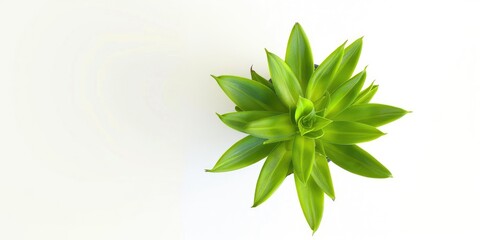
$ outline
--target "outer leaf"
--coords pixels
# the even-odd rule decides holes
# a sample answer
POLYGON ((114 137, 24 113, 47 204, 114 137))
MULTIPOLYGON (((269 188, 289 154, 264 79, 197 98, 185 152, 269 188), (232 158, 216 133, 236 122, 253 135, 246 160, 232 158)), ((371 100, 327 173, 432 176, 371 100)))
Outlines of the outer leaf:
POLYGON ((265 162, 260 173, 256 186, 253 208, 266 201, 281 184, 285 178, 288 174, 291 163, 291 152, 286 150, 286 143, 281 143, 270 153, 265 162))
POLYGON ((331 95, 330 100, 329 106, 326 110, 325 116, 329 117, 334 116, 342 111, 353 103, 361 89, 364 83, 366 76, 366 71, 364 70, 349 80, 344 83, 331 95))
POLYGON ((273 90, 273 84, 261 76, 253 70, 253 67, 250 68, 250 69, 252 80, 256 81, 268 87, 273 90))
POLYGON ((290 35, 287 47, 285 61, 289 66, 297 78, 301 86, 303 91, 305 91, 309 80, 312 74, 314 67, 313 59, 309 42, 307 37, 303 29, 299 23, 296 23, 293 28, 290 35))
POLYGON ((310 99, 312 102, 316 102, 316 101, 321 99, 321 98, 327 90, 330 85, 335 74, 339 66, 344 53, 344 47, 345 43, 340 46, 325 59, 315 70, 308 83, 306 93, 306 97, 310 99))
POLYGON ((255 163, 264 158, 269 154, 276 145, 277 144, 263 144, 264 139, 258 138, 251 136, 247 136, 236 143, 227 150, 221 157, 215 165, 211 170, 207 170, 207 172, 223 172, 236 170, 250 165, 255 163))
POLYGON ((309 115, 310 114, 314 113, 315 115, 313 102, 312 102, 308 99, 301 97, 299 97, 296 108, 295 113, 295 121, 299 122, 298 121, 300 117, 309 115))
POLYGON ((327 155, 332 162, 344 169, 350 172, 363 176, 373 178, 385 178, 392 177, 390 171, 379 162, 375 158, 365 151, 359 147, 355 145, 337 145, 324 143, 325 148, 327 155))
POLYGON ((373 85, 373 82, 369 87, 361 92, 356 99, 353 104, 354 105, 360 104, 369 103, 377 91, 378 89, 378 85, 373 85))
POLYGON ((244 111, 258 110, 273 111, 278 111, 282 112, 287 110, 280 100, 271 89, 257 82, 244 78, 233 76, 213 76, 217 81, 217 82, 226 94, 238 107, 244 111))
POLYGON ((363 42, 363 37, 361 37, 345 48, 345 52, 344 53, 343 58, 335 75, 335 77, 330 86, 329 89, 332 92, 336 90, 340 85, 349 80, 353 73, 358 62, 361 53, 363 42))
POLYGON ((282 113, 277 112, 259 111, 242 111, 240 112, 235 112, 224 114, 223 115, 217 114, 217 115, 221 120, 224 123, 228 126, 234 129, 243 132, 247 131, 246 130, 246 126, 251 122, 264 118, 274 116, 281 114, 282 113))
POLYGON ((303 182, 305 182, 309 179, 315 157, 315 140, 313 139, 298 135, 294 137, 293 145, 292 158, 295 175, 303 182))
POLYGON ((289 137, 294 135, 296 131, 295 125, 291 122, 290 115, 287 113, 282 114, 264 118, 257 120, 253 121, 246 125, 245 132, 252 135, 260 138, 269 139, 273 139, 289 137))
POLYGON ((322 217, 323 213, 324 195, 323 191, 319 187, 312 178, 306 183, 304 183, 300 180, 296 174, 294 174, 295 178, 295 183, 300 204, 305 217, 310 227, 313 231, 313 234, 317 230, 320 224, 322 217))
POLYGON ((299 96, 303 96, 303 92, 299 83, 295 75, 287 64, 280 58, 276 55, 267 51, 266 50, 270 73, 275 91, 276 93, 285 105, 292 108, 296 106, 296 103, 299 96))
POLYGON ((315 160, 312 171, 311 175, 313 179, 320 188, 333 200, 335 200, 335 196, 334 189, 330 172, 327 159, 324 155, 317 153, 315 153, 315 160))
POLYGON ((322 139, 331 143, 342 144, 347 145, 359 143, 373 140, 385 134, 376 128, 365 124, 353 122, 341 121, 335 121, 323 128, 324 134, 322 139))
POLYGON ((361 122, 362 123, 377 127, 388 123, 397 120, 409 112, 399 108, 395 107, 381 104, 375 104, 371 103, 367 104, 354 105, 348 108, 334 118, 335 120, 361 122))

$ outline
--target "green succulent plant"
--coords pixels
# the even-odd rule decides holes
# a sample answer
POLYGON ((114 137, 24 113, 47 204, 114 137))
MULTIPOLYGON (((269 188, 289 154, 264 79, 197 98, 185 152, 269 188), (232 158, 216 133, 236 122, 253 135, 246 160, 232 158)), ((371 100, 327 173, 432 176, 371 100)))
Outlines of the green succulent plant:
POLYGON ((256 184, 253 208, 267 200, 281 184, 288 175, 293 174, 299 201, 305 217, 314 233, 318 228, 323 214, 324 194, 335 200, 335 194, 329 167, 330 161, 348 171, 363 176, 373 178, 387 178, 392 176, 389 170, 371 155, 356 144, 373 140, 385 134, 376 128, 404 116, 408 112, 400 108, 370 102, 379 86, 372 84, 362 90, 366 77, 366 68, 353 76, 362 48, 362 37, 347 46, 345 42, 336 49, 319 65, 314 65, 310 44, 305 33, 300 24, 296 23, 291 32, 287 47, 285 60, 270 52, 266 52, 271 80, 262 77, 251 68, 251 79, 227 75, 213 77, 225 93, 236 105, 235 112, 217 115, 224 124, 248 135, 231 146, 220 158, 213 168, 206 172, 225 172, 244 168, 266 158, 256 184))

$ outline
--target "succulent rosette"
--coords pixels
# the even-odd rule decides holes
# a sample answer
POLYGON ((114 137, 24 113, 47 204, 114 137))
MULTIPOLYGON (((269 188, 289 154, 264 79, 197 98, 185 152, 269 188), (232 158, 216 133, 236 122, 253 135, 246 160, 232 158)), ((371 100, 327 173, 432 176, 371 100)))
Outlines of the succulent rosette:
POLYGON ((293 173, 299 201, 305 217, 313 233, 318 229, 323 213, 324 194, 335 200, 335 193, 329 168, 330 161, 347 171, 363 176, 373 178, 387 178, 392 176, 389 170, 371 155, 356 144, 373 140, 385 135, 377 127, 396 120, 405 115, 407 111, 396 107, 370 102, 377 91, 378 85, 371 84, 363 89, 367 74, 365 69, 353 75, 362 49, 362 37, 347 46, 345 42, 337 48, 318 66, 314 64, 312 53, 308 39, 300 24, 296 23, 292 29, 288 43, 285 60, 270 52, 266 52, 271 80, 270 81, 250 69, 251 79, 231 75, 213 76, 221 88, 236 106, 234 112, 218 115, 222 122, 233 129, 248 134, 228 149, 209 172, 225 172, 244 168, 266 158, 257 181, 253 206, 258 206, 269 198, 287 177, 293 173))

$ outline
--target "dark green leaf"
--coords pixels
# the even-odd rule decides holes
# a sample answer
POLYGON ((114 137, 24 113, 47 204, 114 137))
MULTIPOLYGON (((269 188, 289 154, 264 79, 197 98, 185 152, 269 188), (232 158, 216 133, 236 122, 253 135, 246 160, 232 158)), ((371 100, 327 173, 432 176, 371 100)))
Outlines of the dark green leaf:
POLYGON ((351 44, 346 48, 344 53, 343 58, 335 75, 334 79, 328 89, 332 92, 336 90, 340 85, 349 80, 352 75, 354 71, 360 56, 362 48, 363 41, 363 37, 358 39, 351 44))
POLYGON ((364 83, 366 76, 366 71, 364 70, 339 86, 336 91, 331 94, 330 101, 328 108, 326 108, 325 116, 330 118, 341 112, 346 108, 351 105, 356 98, 360 91, 364 83))
POLYGON ((315 139, 309 138, 302 136, 298 135, 294 137, 293 145, 292 158, 295 175, 297 175, 299 179, 303 182, 305 182, 309 179, 315 157, 315 139))
POLYGON ((287 110, 281 102, 279 98, 277 97, 273 91, 264 85, 254 81, 244 78, 233 76, 213 76, 217 81, 217 82, 229 98, 241 109, 245 111, 263 110, 268 111, 278 111, 282 112, 287 110))
POLYGON ((291 162, 291 152, 287 151, 286 144, 288 143, 281 143, 270 153, 265 162, 263 166, 256 184, 255 194, 253 207, 255 207, 266 201, 281 184, 285 178, 288 174, 291 162))
POLYGON ((317 230, 320 224, 323 214, 324 194, 320 187, 316 183, 312 178, 306 183, 302 182, 298 177, 297 174, 294 174, 295 178, 295 183, 300 204, 305 217, 310 227, 313 231, 313 234, 317 230))
POLYGON ((377 127, 388 123, 396 120, 404 116, 408 112, 400 108, 395 107, 381 104, 375 104, 371 103, 367 104, 354 105, 348 108, 334 118, 335 120, 361 122, 362 123, 377 127))
POLYGON ((373 140, 385 134, 376 128, 365 124, 353 122, 341 121, 335 121, 323 128, 324 134, 322 139, 331 143, 342 144, 346 144, 346 145, 369 141, 373 140))
POLYGON ((296 23, 293 28, 290 35, 287 47, 285 61, 289 66, 297 78, 301 86, 303 91, 305 91, 309 80, 312 74, 314 67, 313 59, 309 42, 307 37, 303 29, 299 23, 296 23))
POLYGON ((264 78, 254 71, 252 67, 250 69, 252 80, 254 80, 268 87, 273 90, 273 84, 264 78))
POLYGON ((294 135, 296 131, 296 127, 291 121, 290 115, 287 113, 282 114, 264 118, 257 120, 253 121, 246 125, 245 132, 252 135, 260 138, 269 139, 275 139, 288 137, 294 135))
POLYGON ((328 158, 337 165, 346 170, 353 173, 363 176, 373 178, 385 178, 392 177, 390 171, 379 162, 372 156, 367 152, 355 145, 337 145, 324 143, 325 148, 328 158))
POLYGON ((266 50, 270 73, 275 91, 276 93, 285 105, 291 108, 295 107, 298 97, 303 95, 302 89, 295 75, 287 64, 280 58, 276 55, 267 51, 266 50))
POLYGON ((260 119, 277 115, 282 114, 278 112, 258 111, 242 111, 240 112, 235 112, 224 114, 223 115, 217 114, 223 123, 232 128, 239 131, 244 132, 246 131, 246 127, 249 123, 260 119))
POLYGON ((236 170, 250 165, 255 163, 264 158, 269 154, 276 145, 277 144, 263 144, 264 139, 258 138, 251 136, 247 136, 236 143, 229 148, 221 157, 215 165, 211 170, 207 170, 207 172, 223 172, 236 170))
POLYGON ((306 92, 306 97, 309 98, 312 102, 316 102, 316 101, 321 99, 321 98, 327 90, 339 66, 344 53, 344 47, 345 43, 340 46, 333 52, 316 68, 309 81, 306 92))
POLYGON ((315 160, 311 175, 314 180, 317 184, 322 190, 324 192, 333 200, 335 200, 335 196, 334 189, 330 172, 327 159, 324 155, 317 153, 315 153, 315 160))

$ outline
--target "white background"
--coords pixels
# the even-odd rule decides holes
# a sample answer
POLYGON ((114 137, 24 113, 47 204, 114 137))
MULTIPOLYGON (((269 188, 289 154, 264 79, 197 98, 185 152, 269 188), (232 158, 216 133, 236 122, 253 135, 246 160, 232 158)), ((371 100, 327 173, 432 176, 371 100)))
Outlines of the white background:
POLYGON ((381 84, 375 101, 405 108, 414 112, 396 122, 382 128, 388 135, 364 146, 393 172, 394 179, 377 180, 355 176, 331 165, 337 196, 336 202, 327 199, 323 221, 314 239, 480 239, 480 159, 479 155, 480 89, 480 7, 477 1, 259 1, 202 0, 110 1, 32 1, 0 1, 0 239, 50 239, 313 239, 299 206, 292 178, 288 178, 275 194, 259 208, 251 209, 255 184, 261 163, 233 173, 207 174, 202 170, 211 167, 222 153, 242 135, 222 125, 214 113, 232 111, 233 106, 209 75, 231 74, 248 76, 248 68, 253 64, 260 74, 268 75, 263 47, 283 57, 290 29, 296 21, 301 23, 309 37, 317 63, 344 41, 364 36, 364 47, 359 69, 368 64, 368 80, 381 84))

